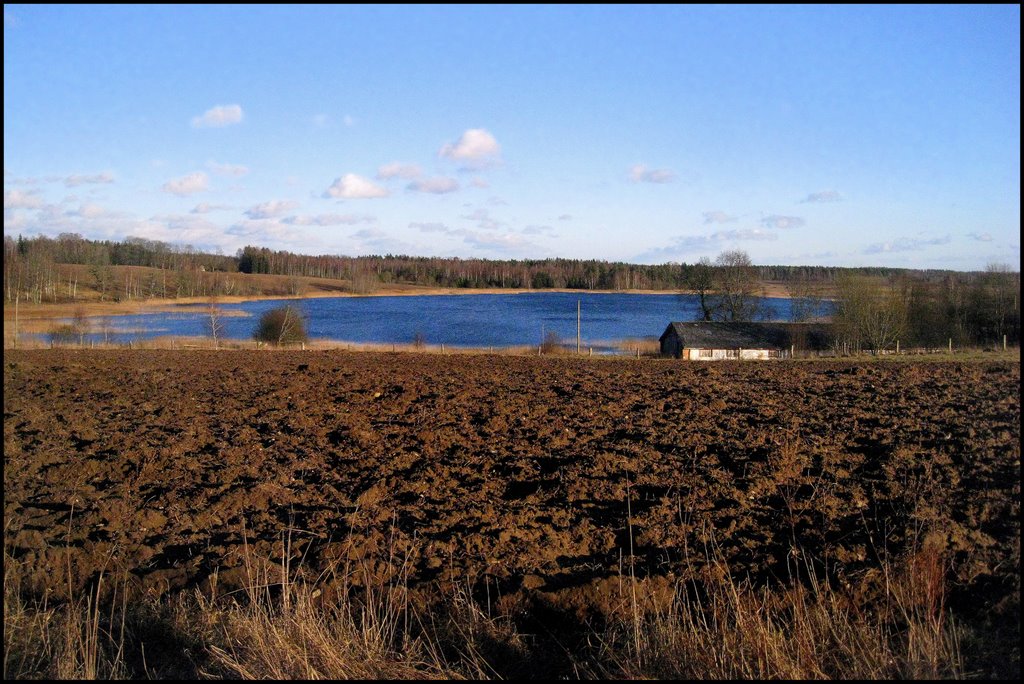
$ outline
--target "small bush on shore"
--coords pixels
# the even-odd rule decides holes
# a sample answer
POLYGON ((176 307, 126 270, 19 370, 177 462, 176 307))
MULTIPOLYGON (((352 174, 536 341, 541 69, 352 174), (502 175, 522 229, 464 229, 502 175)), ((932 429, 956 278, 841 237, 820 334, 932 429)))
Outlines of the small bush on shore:
POLYGON ((304 317, 300 310, 293 306, 287 305, 266 312, 262 315, 253 336, 257 341, 280 346, 284 345, 302 343, 308 341, 304 317))

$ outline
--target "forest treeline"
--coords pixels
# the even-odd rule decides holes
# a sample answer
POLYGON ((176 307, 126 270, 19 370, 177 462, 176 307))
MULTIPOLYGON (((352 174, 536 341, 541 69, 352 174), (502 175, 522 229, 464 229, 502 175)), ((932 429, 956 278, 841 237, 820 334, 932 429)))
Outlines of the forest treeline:
POLYGON ((327 278, 345 281, 349 292, 368 294, 385 284, 403 284, 447 288, 623 290, 642 289, 697 292, 708 297, 702 316, 708 319, 737 320, 756 318, 757 310, 745 308, 761 283, 772 282, 784 285, 796 302, 794 316, 804 316, 824 294, 836 300, 836 324, 845 328, 857 346, 891 344, 892 332, 906 344, 937 345, 951 339, 957 344, 986 344, 1007 337, 1009 343, 1019 343, 1019 273, 997 264, 978 272, 861 267, 753 265, 743 252, 740 265, 726 260, 648 265, 582 259, 504 260, 378 255, 365 256, 307 255, 247 245, 232 256, 199 251, 190 246, 132 237, 122 241, 91 240, 68 232, 55 237, 4 237, 4 294, 6 301, 75 301, 79 286, 98 292, 101 299, 260 294, 236 274, 263 274, 289 277, 293 294, 301 293, 301 278, 327 278), (88 282, 82 283, 60 274, 59 264, 85 265, 88 282), (139 277, 129 272, 115 278, 113 266, 135 266, 157 269, 139 277), (886 311, 877 310, 882 300, 888 303, 886 311))

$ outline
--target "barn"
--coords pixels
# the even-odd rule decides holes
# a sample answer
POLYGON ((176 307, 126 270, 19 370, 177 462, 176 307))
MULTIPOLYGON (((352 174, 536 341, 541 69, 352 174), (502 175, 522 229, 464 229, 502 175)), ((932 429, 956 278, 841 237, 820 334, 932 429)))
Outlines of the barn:
POLYGON ((831 342, 830 327, 822 324, 794 323, 722 322, 671 322, 660 337, 661 355, 691 360, 750 359, 767 359, 788 357, 791 351, 822 351, 828 348, 831 342))

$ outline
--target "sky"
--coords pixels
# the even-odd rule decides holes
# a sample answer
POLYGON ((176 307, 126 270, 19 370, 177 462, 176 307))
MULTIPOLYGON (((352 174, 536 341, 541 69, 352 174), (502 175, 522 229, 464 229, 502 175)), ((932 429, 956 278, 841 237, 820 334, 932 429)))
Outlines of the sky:
POLYGON ((4 235, 78 234, 94 240, 139 237, 229 254, 248 244, 307 254, 384 254, 503 259, 573 258, 644 263, 689 263, 733 249, 745 250, 754 263, 980 270, 995 262, 1020 269, 1020 5, 938 6, 61 6, 4 5, 4 235))

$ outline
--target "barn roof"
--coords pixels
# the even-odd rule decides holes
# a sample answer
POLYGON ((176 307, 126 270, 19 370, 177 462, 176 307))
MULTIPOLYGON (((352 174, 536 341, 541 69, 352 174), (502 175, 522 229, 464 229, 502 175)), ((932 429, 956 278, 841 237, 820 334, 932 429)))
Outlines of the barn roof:
POLYGON ((660 338, 662 340, 673 332, 682 340, 684 348, 740 349, 786 349, 797 342, 802 348, 823 349, 828 347, 829 326, 820 324, 770 322, 772 323, 748 322, 674 322, 670 323, 660 338))

